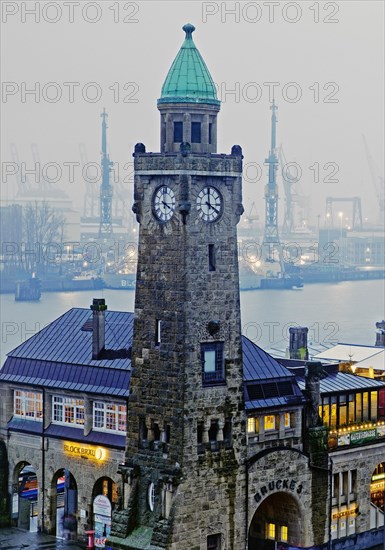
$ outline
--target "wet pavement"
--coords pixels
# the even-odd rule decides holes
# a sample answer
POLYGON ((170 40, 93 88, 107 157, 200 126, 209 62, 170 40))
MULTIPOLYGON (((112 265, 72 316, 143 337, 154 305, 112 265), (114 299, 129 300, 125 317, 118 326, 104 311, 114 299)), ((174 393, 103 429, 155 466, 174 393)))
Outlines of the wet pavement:
POLYGON ((0 530, 0 549, 3 550, 60 550, 84 550, 86 547, 77 542, 71 541, 65 541, 49 535, 38 533, 31 533, 31 532, 16 528, 4 528, 0 530))

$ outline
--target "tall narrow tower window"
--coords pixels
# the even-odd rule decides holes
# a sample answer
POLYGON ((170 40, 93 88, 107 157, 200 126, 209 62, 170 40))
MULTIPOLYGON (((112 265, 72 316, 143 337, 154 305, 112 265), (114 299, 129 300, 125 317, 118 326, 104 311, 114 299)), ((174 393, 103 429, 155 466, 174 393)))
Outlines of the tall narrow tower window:
POLYGON ((191 139, 192 143, 201 143, 201 123, 199 122, 192 122, 191 127, 191 139))
POLYGON ((208 132, 208 139, 210 145, 212 142, 212 123, 209 123, 208 132))
POLYGON ((155 505, 155 487, 154 483, 150 483, 149 487, 148 488, 148 504, 151 511, 154 511, 155 505))
POLYGON ((216 270, 215 251, 215 245, 213 244, 209 244, 208 246, 209 266, 209 271, 211 271, 211 272, 216 270))
POLYGON ((183 140, 183 122, 174 122, 174 142, 177 143, 181 143, 183 140))
POLYGON ((204 385, 213 385, 225 383, 224 362, 224 355, 223 350, 224 346, 223 342, 217 342, 213 343, 209 343, 201 344, 202 374, 202 380, 204 385))
POLYGON ((155 345, 158 346, 160 345, 161 341, 161 320, 159 319, 156 320, 155 337, 155 345))

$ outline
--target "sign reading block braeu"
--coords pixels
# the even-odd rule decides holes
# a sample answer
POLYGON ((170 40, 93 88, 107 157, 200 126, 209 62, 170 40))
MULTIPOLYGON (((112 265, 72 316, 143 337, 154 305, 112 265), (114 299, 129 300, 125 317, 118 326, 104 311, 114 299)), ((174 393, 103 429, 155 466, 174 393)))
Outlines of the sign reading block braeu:
POLYGON ((64 452, 68 455, 74 457, 78 457, 90 459, 100 462, 106 460, 107 456, 107 451, 105 448, 88 445, 80 444, 75 442, 66 441, 64 444, 64 452))

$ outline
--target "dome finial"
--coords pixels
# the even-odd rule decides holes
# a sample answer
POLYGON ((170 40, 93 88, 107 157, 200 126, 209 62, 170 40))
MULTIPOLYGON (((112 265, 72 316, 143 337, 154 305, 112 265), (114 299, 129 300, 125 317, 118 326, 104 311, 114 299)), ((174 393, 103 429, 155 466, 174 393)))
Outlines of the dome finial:
POLYGON ((195 30, 195 28, 192 24, 188 23, 181 28, 185 31, 186 35, 185 39, 192 39, 192 34, 195 30))

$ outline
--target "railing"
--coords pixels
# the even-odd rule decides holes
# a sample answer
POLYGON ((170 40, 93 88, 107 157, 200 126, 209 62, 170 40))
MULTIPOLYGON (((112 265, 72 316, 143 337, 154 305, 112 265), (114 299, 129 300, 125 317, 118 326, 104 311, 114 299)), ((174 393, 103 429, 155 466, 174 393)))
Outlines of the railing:
POLYGON ((373 529, 381 527, 384 525, 384 512, 374 504, 375 503, 370 502, 370 529, 373 529))

